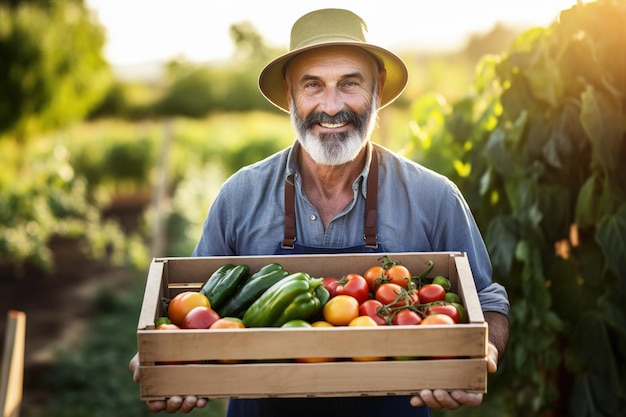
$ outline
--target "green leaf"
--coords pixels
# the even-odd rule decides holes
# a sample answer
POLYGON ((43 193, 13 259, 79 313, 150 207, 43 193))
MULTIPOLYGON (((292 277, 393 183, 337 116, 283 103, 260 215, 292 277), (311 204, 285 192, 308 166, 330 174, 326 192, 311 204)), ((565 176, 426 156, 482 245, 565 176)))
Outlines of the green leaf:
POLYGON ((490 222, 487 231, 485 240, 491 259, 493 267, 500 276, 505 277, 509 277, 517 244, 519 239, 517 231, 517 224, 513 218, 509 216, 498 216, 490 222))
POLYGON ((600 198, 597 186, 597 174, 592 174, 585 182, 579 192, 576 204, 575 220, 577 225, 582 228, 595 225, 597 219, 600 211, 599 202, 600 198))
POLYGON ((626 259, 626 203, 624 203, 615 215, 605 216, 600 223, 596 235, 596 239, 601 247, 606 259, 609 268, 614 271, 623 283, 626 279, 626 262, 623 261, 626 259))
POLYGON ((621 148, 626 128, 626 121, 622 104, 619 98, 602 91, 596 90, 592 85, 588 85, 586 89, 582 94, 582 100, 581 119, 582 125, 592 144, 592 166, 607 173, 613 181, 619 181, 623 175, 622 167, 623 161, 621 161, 620 154, 617 150, 621 148))

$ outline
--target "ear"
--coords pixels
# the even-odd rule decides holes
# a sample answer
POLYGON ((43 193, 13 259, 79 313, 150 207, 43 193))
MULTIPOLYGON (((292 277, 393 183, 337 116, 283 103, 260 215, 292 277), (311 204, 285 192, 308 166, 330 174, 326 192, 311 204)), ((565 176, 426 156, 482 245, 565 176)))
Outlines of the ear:
POLYGON ((377 95, 378 104, 379 106, 382 100, 382 97, 384 86, 386 79, 386 69, 383 69, 379 70, 378 78, 377 95))
POLYGON ((284 79, 282 81, 283 88, 287 103, 288 109, 290 111, 292 110, 291 107, 290 91, 289 87, 289 83, 284 79))

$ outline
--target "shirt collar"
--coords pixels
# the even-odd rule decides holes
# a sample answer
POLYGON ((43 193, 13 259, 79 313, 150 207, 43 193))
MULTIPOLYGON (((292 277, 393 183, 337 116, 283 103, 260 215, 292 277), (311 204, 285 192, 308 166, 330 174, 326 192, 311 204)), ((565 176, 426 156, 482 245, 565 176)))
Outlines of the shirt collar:
MULTIPOLYGON (((285 179, 291 183, 295 183, 294 176, 299 173, 298 160, 299 152, 301 152, 301 145, 296 139, 290 149, 287 160, 286 178, 285 179)), ((360 186, 361 192, 365 199, 367 196, 367 188, 365 185, 367 182, 372 157, 373 147, 372 143, 368 141, 367 145, 366 162, 364 167, 359 176, 355 179, 354 185, 360 186)))

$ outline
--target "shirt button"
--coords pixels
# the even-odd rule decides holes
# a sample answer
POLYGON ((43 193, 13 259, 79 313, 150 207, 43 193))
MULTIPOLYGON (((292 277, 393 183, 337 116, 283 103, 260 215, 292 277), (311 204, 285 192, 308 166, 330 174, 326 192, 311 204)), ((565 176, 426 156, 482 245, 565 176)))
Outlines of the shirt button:
POLYGON ((317 218, 318 217, 314 214, 311 214, 309 217, 309 218, 311 221, 315 221, 317 218))

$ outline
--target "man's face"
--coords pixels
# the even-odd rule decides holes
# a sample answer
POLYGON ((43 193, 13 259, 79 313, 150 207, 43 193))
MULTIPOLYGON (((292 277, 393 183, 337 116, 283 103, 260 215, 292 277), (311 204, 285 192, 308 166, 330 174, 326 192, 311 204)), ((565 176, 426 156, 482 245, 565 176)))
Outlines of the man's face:
POLYGON ((339 46, 325 49, 321 52, 313 50, 299 55, 289 63, 286 74, 286 80, 290 97, 290 107, 291 118, 298 140, 306 151, 317 163, 325 165, 338 165, 347 163, 356 157, 369 138, 374 127, 378 105, 379 72, 373 57, 364 51, 353 47, 339 46))

